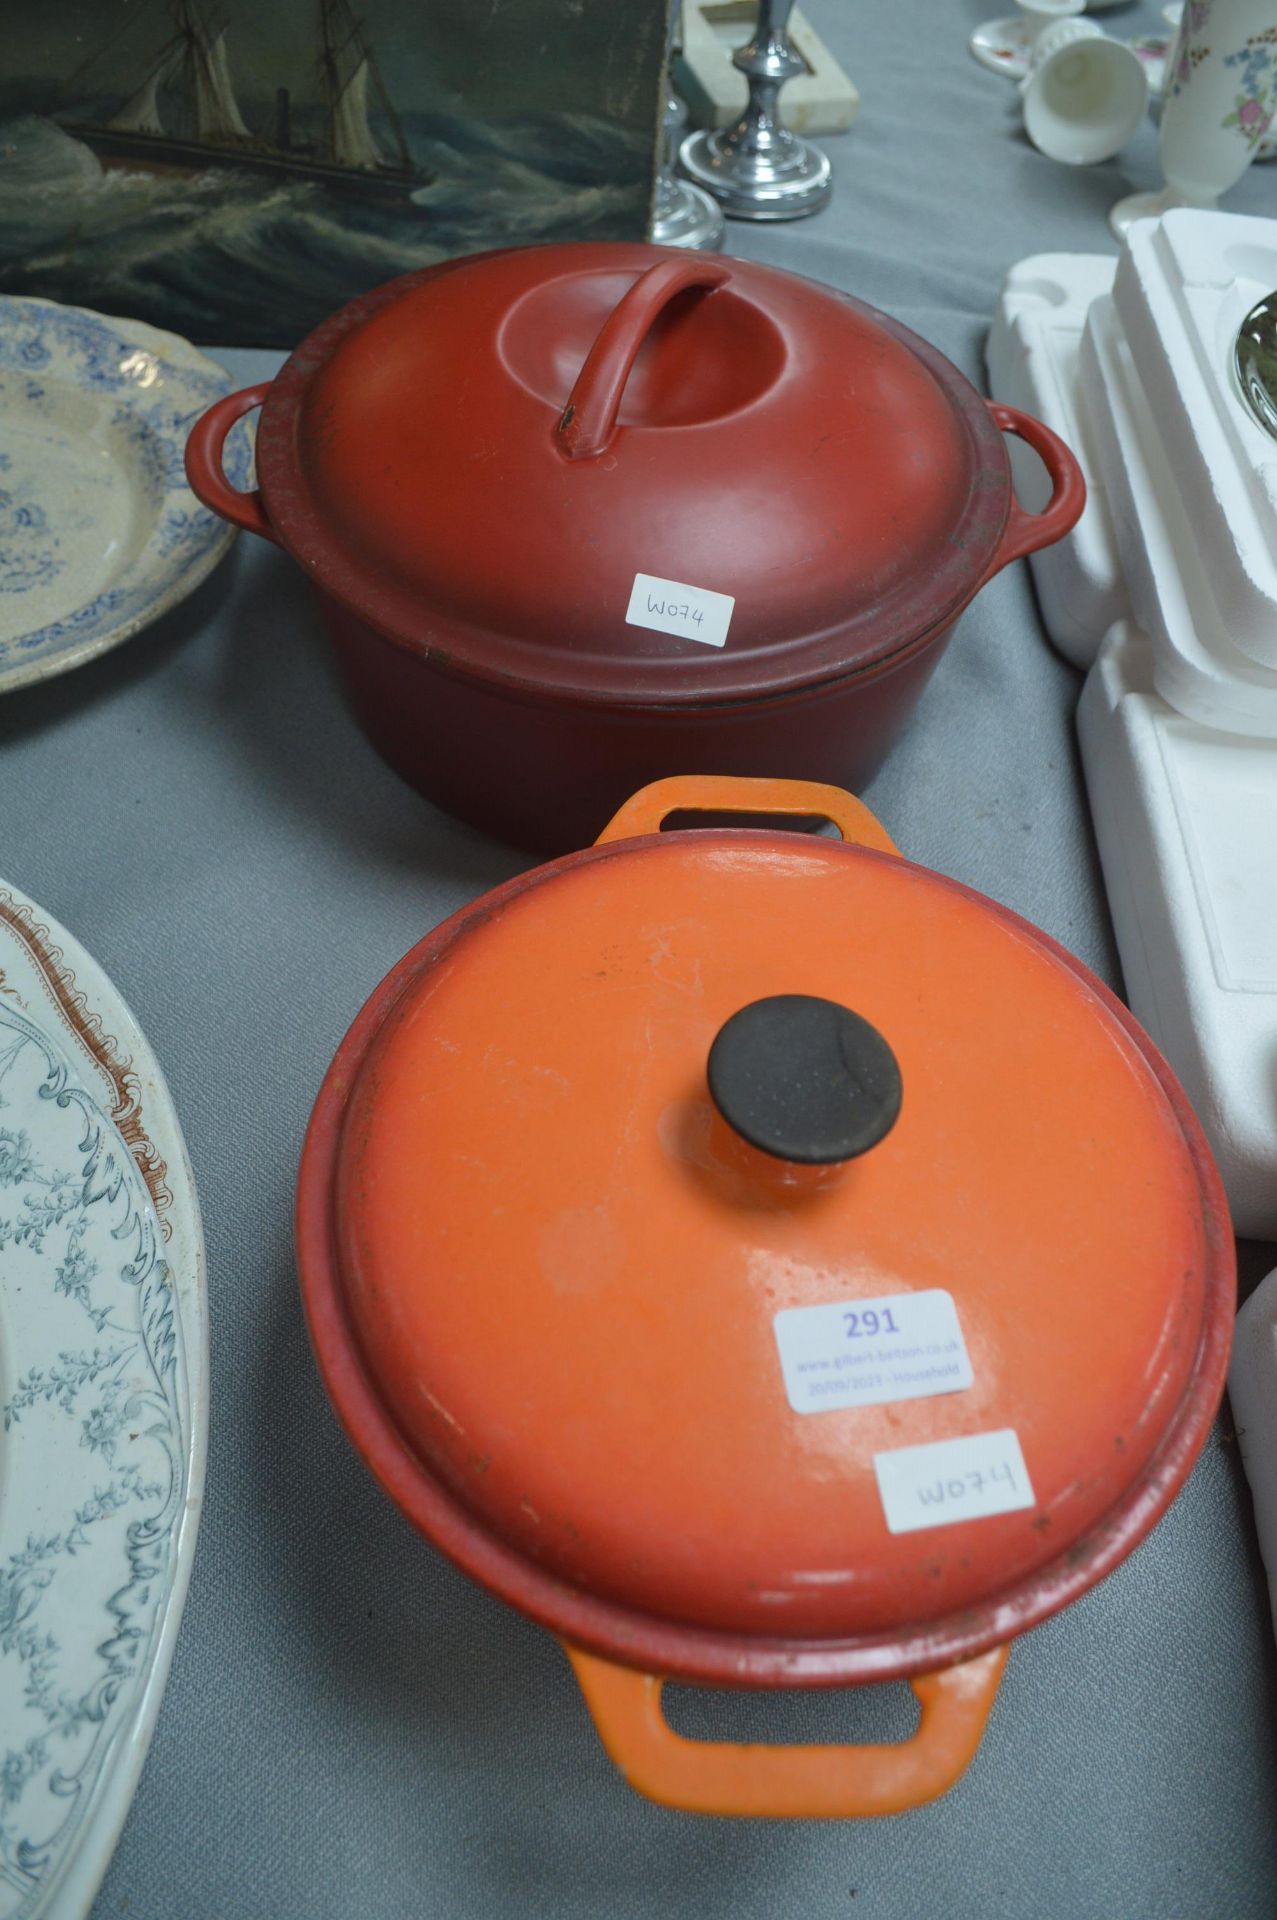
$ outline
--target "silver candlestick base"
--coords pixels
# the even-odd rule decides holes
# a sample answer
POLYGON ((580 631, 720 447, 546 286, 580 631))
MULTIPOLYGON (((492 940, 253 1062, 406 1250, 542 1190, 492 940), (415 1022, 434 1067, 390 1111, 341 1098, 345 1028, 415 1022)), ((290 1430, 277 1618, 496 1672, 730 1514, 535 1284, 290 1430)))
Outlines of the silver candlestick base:
POLYGON ((750 92, 745 112, 734 124, 717 132, 701 131, 683 141, 678 155, 682 171, 717 200, 729 217, 762 221, 801 218, 825 207, 832 193, 832 170, 826 154, 782 125, 777 104, 781 85, 806 69, 789 42, 786 28, 794 0, 759 0, 758 19, 752 39, 733 54, 733 64, 745 75, 750 92))
POLYGON ((666 170, 658 176, 650 235, 655 244, 690 249, 713 250, 720 248, 726 231, 723 211, 709 193, 690 182, 678 180, 666 170))
POLYGON ((665 78, 665 104, 661 159, 656 178, 649 237, 656 244, 687 249, 713 250, 721 247, 725 230, 724 215, 712 197, 701 188, 675 177, 674 167, 678 138, 684 127, 684 109, 672 86, 671 71, 681 15, 681 0, 668 0, 665 78))

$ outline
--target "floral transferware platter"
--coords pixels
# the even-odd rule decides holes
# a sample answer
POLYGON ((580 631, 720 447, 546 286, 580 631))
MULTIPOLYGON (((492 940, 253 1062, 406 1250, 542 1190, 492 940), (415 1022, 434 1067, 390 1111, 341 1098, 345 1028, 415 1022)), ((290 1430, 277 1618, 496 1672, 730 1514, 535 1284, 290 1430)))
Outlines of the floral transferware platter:
POLYGON ((172 1102, 143 1034, 99 967, 33 903, 0 882, 0 1920, 78 1920, 91 1905, 124 1820, 157 1715, 189 1576, 202 1497, 207 1427, 207 1312, 204 1252, 197 1197, 172 1102))
MULTIPOLYGON (((226 552, 235 530, 201 506, 186 485, 183 458, 188 427, 232 383, 224 371, 180 337, 134 322, 33 298, 1 297, 0 302, 0 692, 67 671, 134 634, 187 596, 226 552)), ((248 434, 236 431, 227 448, 228 471, 237 486, 251 486, 252 448, 248 434)))

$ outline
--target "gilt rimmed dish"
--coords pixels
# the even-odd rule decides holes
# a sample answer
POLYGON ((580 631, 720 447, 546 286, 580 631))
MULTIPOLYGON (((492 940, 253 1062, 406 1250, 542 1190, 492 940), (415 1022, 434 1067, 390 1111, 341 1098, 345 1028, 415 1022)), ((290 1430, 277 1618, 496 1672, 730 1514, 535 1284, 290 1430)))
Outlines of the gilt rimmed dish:
MULTIPOLYGON (((120 643, 181 601, 204 579, 229 547, 234 531, 202 507, 186 485, 183 464, 184 439, 194 418, 232 384, 223 370, 183 339, 142 324, 38 299, 0 297, 0 692, 62 673, 120 643)), ((244 484, 252 472, 251 442, 243 435, 228 453, 244 484)))
POLYGON ((129 1807, 159 1708, 190 1571, 201 1502, 207 1423, 207 1319, 204 1256, 198 1201, 173 1106, 144 1036, 102 971, 40 908, 0 882, 0 1920, 79 1920, 91 1904, 129 1807))

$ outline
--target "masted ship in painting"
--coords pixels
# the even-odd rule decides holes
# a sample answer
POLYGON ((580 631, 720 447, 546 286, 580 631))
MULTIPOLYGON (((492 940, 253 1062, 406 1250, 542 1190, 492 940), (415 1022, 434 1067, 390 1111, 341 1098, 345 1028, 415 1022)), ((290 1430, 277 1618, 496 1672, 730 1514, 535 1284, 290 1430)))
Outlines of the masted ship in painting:
POLYGON ((224 25, 210 29, 195 0, 171 0, 172 33, 153 55, 139 87, 101 124, 58 116, 65 131, 92 148, 105 167, 134 166, 152 172, 191 174, 215 167, 237 167, 302 181, 311 180, 342 193, 398 198, 428 184, 433 176, 413 161, 402 126, 381 80, 374 53, 347 0, 319 0, 317 59, 320 102, 318 138, 308 141, 293 138, 291 93, 286 86, 276 89, 274 125, 268 135, 247 126, 235 94, 224 25), (370 121, 372 100, 394 150, 388 158, 370 121))

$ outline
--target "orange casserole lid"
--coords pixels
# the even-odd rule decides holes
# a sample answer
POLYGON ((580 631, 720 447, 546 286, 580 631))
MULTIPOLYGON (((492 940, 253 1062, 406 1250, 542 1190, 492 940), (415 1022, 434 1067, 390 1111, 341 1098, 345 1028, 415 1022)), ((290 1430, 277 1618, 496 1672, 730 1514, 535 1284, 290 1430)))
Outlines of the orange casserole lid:
MULTIPOLYGON (((544 866, 475 904, 410 956, 347 1085, 330 1193, 332 1254, 342 1305, 372 1391, 412 1455, 482 1534, 542 1576, 643 1617, 752 1638, 881 1641, 983 1609, 1031 1625, 1045 1568, 1108 1570, 1116 1536, 1142 1533, 1185 1476, 1219 1396, 1227 1347, 1231 1247, 1214 1171, 1174 1081, 1117 1001, 1050 940, 984 898, 899 857, 865 809, 831 789, 797 789, 863 844, 753 830, 649 833, 544 866)), ((661 818, 651 788, 608 831, 627 837, 661 818)), ((699 783, 717 795, 752 783, 699 783)))

